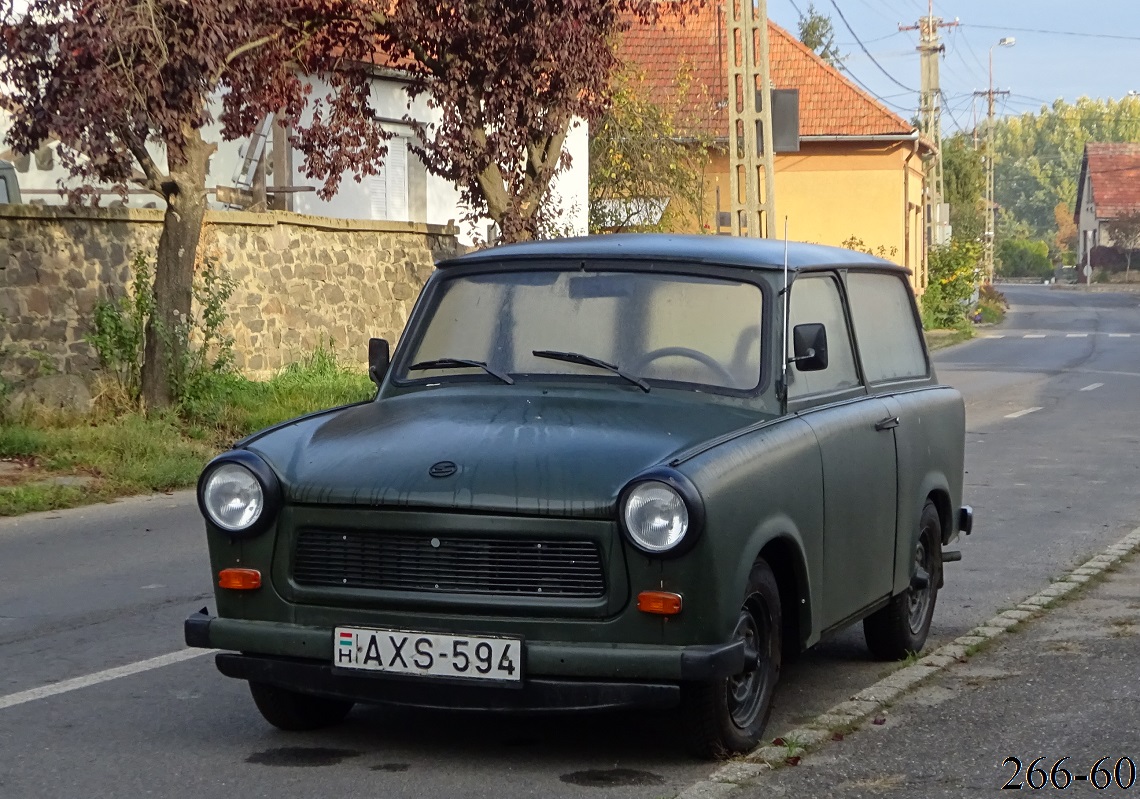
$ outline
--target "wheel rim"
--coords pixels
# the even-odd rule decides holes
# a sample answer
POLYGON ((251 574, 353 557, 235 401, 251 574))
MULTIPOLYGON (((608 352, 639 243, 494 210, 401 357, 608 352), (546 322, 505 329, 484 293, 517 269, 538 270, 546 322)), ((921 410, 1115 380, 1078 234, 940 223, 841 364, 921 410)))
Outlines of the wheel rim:
POLYGON ((765 614, 754 614, 747 606, 741 610, 733 640, 743 641, 745 652, 745 671, 729 678, 727 684, 727 697, 729 714, 735 726, 741 729, 746 729, 752 726, 763 712, 765 696, 769 688, 771 656, 770 647, 770 629, 765 614))
POLYGON ((918 541, 915 552, 915 575, 925 577, 926 583, 924 588, 910 587, 908 594, 909 611, 908 616, 908 625, 912 633, 916 635, 921 634, 929 611, 933 601, 933 593, 935 589, 933 582, 935 578, 933 564, 932 552, 928 549, 927 532, 924 530, 918 541))

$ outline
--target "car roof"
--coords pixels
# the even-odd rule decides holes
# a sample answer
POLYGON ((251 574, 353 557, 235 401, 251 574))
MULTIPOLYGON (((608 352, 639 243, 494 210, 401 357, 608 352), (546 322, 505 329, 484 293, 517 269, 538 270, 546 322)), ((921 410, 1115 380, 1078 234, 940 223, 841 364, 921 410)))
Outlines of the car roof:
MULTIPOLYGON (((764 269, 782 269, 784 265, 785 242, 780 240, 710 235, 651 234, 607 234, 504 245, 477 251, 438 263, 441 268, 507 261, 545 259, 582 259, 667 261, 737 266, 764 269)), ((906 272, 903 267, 879 257, 842 248, 797 242, 787 242, 787 265, 792 271, 827 266, 886 268, 906 272)))

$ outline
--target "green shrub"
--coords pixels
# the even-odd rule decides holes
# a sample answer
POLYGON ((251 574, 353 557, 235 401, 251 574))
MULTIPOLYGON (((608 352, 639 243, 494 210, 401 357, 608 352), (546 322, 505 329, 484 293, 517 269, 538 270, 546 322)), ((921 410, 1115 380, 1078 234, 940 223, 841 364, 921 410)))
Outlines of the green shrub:
POLYGON ((980 277, 981 246, 977 242, 953 240, 949 245, 932 248, 928 262, 929 281, 921 302, 923 325, 927 329, 961 328, 967 325, 966 314, 968 302, 980 277))
POLYGON ((137 407, 141 393, 141 377, 145 344, 145 327, 154 309, 153 286, 153 272, 147 252, 135 252, 130 265, 132 276, 129 292, 120 298, 100 301, 95 307, 92 322, 92 332, 85 335, 85 339, 95 350, 104 371, 113 378, 130 403, 137 407))
MULTIPOLYGON (((166 365, 176 406, 187 416, 195 415, 203 403, 209 403, 216 377, 233 372, 233 338, 223 333, 227 318, 226 305, 235 287, 235 280, 220 269, 215 259, 207 257, 193 284, 193 295, 196 314, 172 331, 158 330, 158 335, 169 338, 171 358, 166 365)), ((153 290, 154 272, 149 260, 149 253, 136 252, 131 259, 131 288, 124 297, 98 302, 93 315, 93 330, 85 338, 95 349, 103 370, 113 378, 130 408, 141 408, 141 378, 146 342, 146 330, 155 310, 153 290)))

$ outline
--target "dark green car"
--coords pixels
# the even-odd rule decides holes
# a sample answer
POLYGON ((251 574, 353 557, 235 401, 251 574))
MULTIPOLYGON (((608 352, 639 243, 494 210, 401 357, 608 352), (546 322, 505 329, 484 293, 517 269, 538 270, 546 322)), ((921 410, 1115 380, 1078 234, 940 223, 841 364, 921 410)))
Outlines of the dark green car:
POLYGON ((372 340, 370 370, 379 387, 375 400, 299 418, 249 437, 208 465, 197 489, 216 580, 217 616, 197 613, 185 622, 188 645, 218 648, 217 668, 248 683, 263 717, 282 729, 310 729, 342 720, 355 702, 504 710, 596 709, 637 706, 678 709, 678 728, 699 752, 711 755, 747 750, 761 741, 783 657, 861 619, 873 655, 900 659, 926 642, 949 543, 972 526, 972 513, 962 505, 964 414, 962 397, 934 377, 905 271, 883 260, 842 250, 726 237, 606 236, 500 247, 442 263, 425 287, 390 364, 386 342, 372 340))

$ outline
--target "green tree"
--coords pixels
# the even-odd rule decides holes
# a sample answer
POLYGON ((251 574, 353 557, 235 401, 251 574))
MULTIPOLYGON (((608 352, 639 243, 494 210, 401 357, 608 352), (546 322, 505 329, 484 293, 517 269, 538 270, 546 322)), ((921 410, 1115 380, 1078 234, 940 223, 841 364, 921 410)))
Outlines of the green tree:
POLYGON ((1125 258, 1126 268, 1126 281, 1130 280, 1130 265, 1135 250, 1140 249, 1140 211, 1132 211, 1108 222, 1105 227, 1109 237, 1117 248, 1122 251, 1125 258))
POLYGON ((1055 211, 1058 203, 1074 208, 1081 161, 1085 144, 1089 142, 1140 142, 1140 98, 1128 97, 1118 100, 1091 99, 1084 97, 1071 104, 1060 99, 1038 111, 998 120, 995 129, 995 200, 999 206, 1027 225, 1032 238, 1052 240, 1058 232, 1055 211))
POLYGON ((974 148, 966 134, 960 133, 943 140, 943 161, 945 200, 950 206, 950 218, 954 238, 969 241, 981 240, 985 229, 984 210, 985 176, 982 154, 974 148))
POLYGON ((683 63, 674 82, 676 90, 668 107, 652 102, 644 75, 625 67, 615 74, 610 107, 590 131, 589 210, 591 232, 670 231, 692 219, 703 226, 705 177, 711 139, 699 133, 699 121, 686 119, 682 109, 694 106, 712 108, 712 102, 690 104, 692 66, 683 63))
POLYGON ((842 54, 835 43, 835 33, 831 17, 816 10, 813 4, 809 3, 806 13, 801 14, 798 21, 798 37, 802 43, 815 52, 822 59, 833 67, 840 69, 842 64, 842 54))
POLYGON ((997 246, 996 253, 998 261, 998 274, 1007 277, 1031 277, 1045 279, 1052 276, 1054 271, 1049 255, 1049 245, 1046 241, 1015 238, 1002 240, 997 246))

